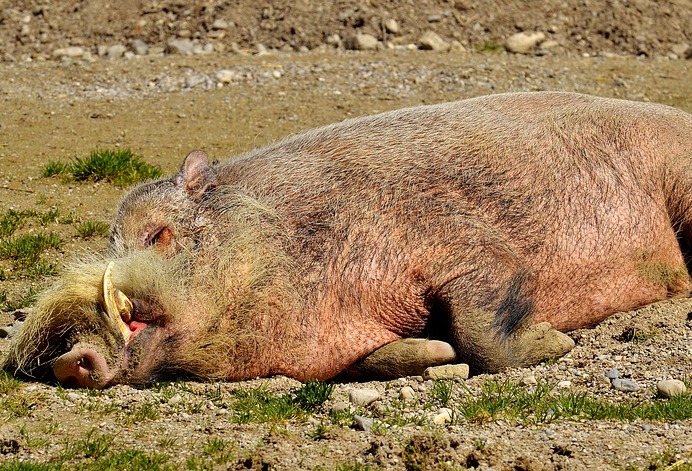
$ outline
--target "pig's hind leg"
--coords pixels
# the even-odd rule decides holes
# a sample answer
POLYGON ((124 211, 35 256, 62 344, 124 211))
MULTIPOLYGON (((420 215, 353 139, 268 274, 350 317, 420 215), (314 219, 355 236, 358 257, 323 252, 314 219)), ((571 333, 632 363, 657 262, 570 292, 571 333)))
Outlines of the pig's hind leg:
POLYGON ((532 325, 531 303, 521 299, 517 290, 508 289, 510 293, 495 312, 469 306, 465 290, 453 283, 448 285, 440 296, 436 325, 430 336, 448 340, 456 352, 459 362, 469 363, 472 373, 495 372, 500 371, 508 367, 528 366, 547 359, 559 357, 570 351, 574 346, 574 341, 568 336, 552 328, 549 323, 544 322, 532 325))
POLYGON ((454 362, 457 358, 456 352, 449 343, 438 340, 432 340, 421 338, 405 338, 387 344, 374 351, 346 370, 343 375, 347 379, 353 379, 388 380, 408 376, 422 375, 426 368, 454 362))

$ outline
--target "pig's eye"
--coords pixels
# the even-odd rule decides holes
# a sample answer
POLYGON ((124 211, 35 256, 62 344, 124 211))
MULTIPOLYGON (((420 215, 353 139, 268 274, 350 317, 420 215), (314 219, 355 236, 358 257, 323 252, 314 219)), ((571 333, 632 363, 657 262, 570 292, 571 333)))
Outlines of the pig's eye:
POLYGON ((161 248, 165 248, 172 243, 174 238, 172 232, 170 228, 165 226, 152 233, 148 239, 148 246, 155 246, 161 248))

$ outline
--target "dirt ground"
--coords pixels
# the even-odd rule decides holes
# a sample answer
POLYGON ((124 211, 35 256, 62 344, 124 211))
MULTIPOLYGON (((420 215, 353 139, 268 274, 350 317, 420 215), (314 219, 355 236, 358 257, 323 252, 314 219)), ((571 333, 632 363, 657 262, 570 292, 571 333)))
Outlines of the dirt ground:
MULTIPOLYGON (((561 50, 547 55, 512 55, 496 49, 443 53, 389 49, 365 53, 315 47, 330 30, 345 35, 357 29, 329 29, 330 21, 307 17, 299 25, 305 39, 291 46, 306 45, 315 51, 245 55, 214 52, 203 56, 152 55, 116 60, 49 60, 51 48, 77 44, 93 48, 102 43, 127 42, 138 18, 150 18, 148 25, 160 24, 160 38, 147 28, 144 39, 155 45, 181 24, 186 2, 122 2, 130 16, 105 8, 99 12, 109 20, 77 28, 87 10, 97 16, 96 2, 43 2, 36 0, 19 9, 13 2, 2 1, 1 44, 10 59, 0 64, 0 211, 32 209, 40 212, 55 209, 74 220, 110 221, 124 190, 105 183, 78 184, 39 176, 47 160, 67 161, 98 148, 130 148, 168 173, 175 172, 188 150, 202 148, 219 160, 301 130, 351 117, 403 107, 508 91, 561 90, 669 104, 692 113, 692 61, 667 57, 672 45, 691 42, 688 1, 668 2, 665 8, 654 8, 652 2, 611 2, 611 34, 582 31, 601 17, 588 2, 563 2, 571 14, 553 12, 552 18, 569 15, 575 34, 560 31, 561 50), (40 46, 12 35, 11 18, 22 18, 23 8, 44 25, 48 35, 40 46), (574 37, 593 37, 587 46, 574 37), (600 50, 624 55, 599 55, 600 50), (671 21, 661 25, 659 14, 671 21), (173 26, 157 19, 168 17, 173 26)), ((109 435, 116 448, 164 453, 169 459, 159 467, 202 469, 644 469, 689 469, 692 463, 692 421, 572 420, 526 424, 501 419, 478 423, 433 424, 432 385, 417 378, 366 384, 338 384, 331 400, 310 418, 274 423, 237 424, 228 419, 233 392, 263 384, 277 394, 297 385, 286 377, 240 384, 183 382, 146 391, 119 386, 102 395, 66 391, 49 384, 27 383, 20 393, 31 404, 26 415, 0 409, 0 469, 11 469, 18 461, 51 462, 88 433, 109 435), (355 409, 356 414, 386 423, 384 409, 398 407, 398 392, 406 385, 414 388, 418 401, 405 407, 406 413, 422 415, 419 422, 362 429, 329 421, 329 410, 347 398, 350 389, 375 388, 382 396, 373 406, 355 409), (225 441, 228 454, 213 453, 208 446, 212 437, 225 441), (147 404, 157 407, 157 413, 135 415, 147 404)), ((455 388, 455 399, 474 392, 488 379, 520 381, 528 376, 618 402, 652 398, 660 378, 692 378, 692 301, 674 300, 615 316, 594 329, 572 333, 578 347, 559 361, 497 375, 476 377, 455 388), (641 386, 640 392, 614 391, 604 374, 614 367, 641 386)), ((542 11, 516 13, 520 8, 501 9, 502 2, 488 2, 485 36, 457 28, 469 45, 495 41, 518 29, 541 29, 551 15, 542 11)), ((260 41, 280 49, 287 41, 280 13, 307 7, 308 2, 274 2, 261 28, 262 6, 238 10, 237 25, 248 23, 253 35, 232 40, 247 48, 260 41)), ((82 253, 105 248, 105 237, 77 238, 74 223, 57 221, 42 227, 30 224, 24 232, 50 230, 66 241, 62 249, 45 256, 59 267, 82 253)), ((6 276, 0 289, 10 301, 21 299, 29 289, 51 282, 12 276, 9 262, 1 261, 6 276)), ((451 18, 480 15, 481 2, 425 2, 421 17, 454 10, 451 18)), ((335 2, 323 18, 332 18, 348 8, 368 12, 362 29, 390 3, 372 2, 335 2)), ((231 13, 230 2, 195 2, 193 33, 214 19, 208 11, 231 13)), ((413 36, 424 29, 408 8, 390 9, 413 36)), ((85 452, 73 462, 85 466, 97 459, 85 452)), ((11 314, 1 313, 0 326, 11 323, 11 314)), ((10 342, 0 337, 0 358, 10 342)))

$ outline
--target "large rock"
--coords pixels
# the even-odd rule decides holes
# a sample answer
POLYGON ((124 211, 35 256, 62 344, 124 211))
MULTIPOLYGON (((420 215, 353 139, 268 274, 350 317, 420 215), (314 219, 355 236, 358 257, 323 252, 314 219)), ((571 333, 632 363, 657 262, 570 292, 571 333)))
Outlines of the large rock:
POLYGON ((378 40, 374 36, 367 34, 357 34, 349 38, 345 43, 347 49, 364 51, 367 50, 376 50, 378 46, 378 40))
POLYGON ((430 31, 426 31, 420 38, 418 42, 419 48, 424 50, 441 51, 448 51, 451 47, 451 45, 440 37, 437 33, 430 31))

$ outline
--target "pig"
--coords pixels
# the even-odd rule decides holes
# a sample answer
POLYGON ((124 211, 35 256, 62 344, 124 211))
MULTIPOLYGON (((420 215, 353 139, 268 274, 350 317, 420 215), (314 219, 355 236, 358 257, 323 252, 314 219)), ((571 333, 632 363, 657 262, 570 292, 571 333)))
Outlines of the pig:
POLYGON ((614 313, 690 293, 689 248, 692 241, 692 115, 670 107, 558 92, 500 94, 443 104, 410 108, 349 120, 298 135, 215 165, 200 150, 189 154, 176 176, 136 187, 121 203, 110 237, 110 251, 67 268, 60 280, 43 294, 3 363, 4 369, 57 380, 68 386, 101 388, 120 383, 147 384, 164 377, 182 375, 237 380, 281 374, 301 380, 331 378, 350 369, 394 369, 402 353, 418 352, 429 338, 451 346, 456 359, 469 363, 473 372, 493 372, 515 366, 526 366, 568 352, 575 344, 565 332, 594 325, 614 313))

